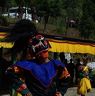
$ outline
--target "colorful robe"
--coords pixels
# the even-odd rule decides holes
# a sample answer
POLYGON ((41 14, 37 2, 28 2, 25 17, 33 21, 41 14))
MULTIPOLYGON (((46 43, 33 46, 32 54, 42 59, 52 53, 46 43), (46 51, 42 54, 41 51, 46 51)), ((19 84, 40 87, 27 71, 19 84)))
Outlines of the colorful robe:
POLYGON ((34 96, 53 96, 55 94, 56 90, 61 91, 61 81, 63 84, 63 78, 66 78, 70 76, 70 75, 66 69, 63 63, 62 63, 58 60, 52 60, 47 63, 43 64, 40 64, 35 61, 37 60, 33 60, 29 61, 23 60, 24 61, 19 61, 14 64, 7 69, 6 73, 10 79, 12 83, 12 87, 18 92, 22 94, 24 96, 26 94, 30 93, 34 96), (59 82, 56 82, 57 81, 59 82))
POLYGON ((88 66, 85 66, 81 65, 79 69, 80 73, 79 71, 80 79, 77 92, 79 92, 77 93, 85 96, 87 92, 90 92, 92 88, 91 85, 91 83, 89 77, 89 70, 88 66))

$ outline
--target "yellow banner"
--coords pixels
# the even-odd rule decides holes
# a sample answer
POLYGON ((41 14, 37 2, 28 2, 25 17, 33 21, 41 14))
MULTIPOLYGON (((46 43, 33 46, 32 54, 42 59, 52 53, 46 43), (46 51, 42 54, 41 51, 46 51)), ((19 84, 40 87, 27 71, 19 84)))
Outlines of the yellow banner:
MULTIPOLYGON (((95 55, 95 43, 91 43, 79 42, 75 41, 77 42, 73 41, 60 40, 52 39, 48 39, 51 46, 51 49, 50 47, 49 51, 54 52, 62 52, 77 53, 87 53, 95 55)), ((12 42, 0 42, 0 49, 1 47, 6 48, 12 48, 13 44, 12 42)), ((4 32, 0 32, 1 36, 0 34, 0 39, 4 39, 7 35, 9 33, 4 32)))
POLYGON ((9 34, 5 32, 0 32, 0 39, 3 39, 9 34))
POLYGON ((6 48, 12 48, 13 44, 12 42, 0 42, 0 49, 1 47, 6 48))
POLYGON ((51 46, 51 49, 50 47, 49 51, 54 52, 63 52, 76 53, 85 53, 94 54, 95 56, 95 44, 88 43, 74 42, 70 41, 66 41, 62 40, 64 41, 58 40, 49 40, 49 42, 51 46))

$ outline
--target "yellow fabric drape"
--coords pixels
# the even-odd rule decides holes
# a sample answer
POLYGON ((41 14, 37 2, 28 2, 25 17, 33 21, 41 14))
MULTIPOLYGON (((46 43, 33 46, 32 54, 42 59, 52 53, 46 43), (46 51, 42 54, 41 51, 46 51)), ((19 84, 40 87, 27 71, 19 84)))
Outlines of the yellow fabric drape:
POLYGON ((17 93, 17 96, 23 96, 19 93, 17 93))
MULTIPOLYGON (((61 52, 76 53, 87 53, 95 55, 95 43, 91 44, 92 43, 79 42, 75 41, 72 41, 68 40, 70 41, 65 40, 61 40, 51 39, 48 38, 50 44, 52 48, 49 49, 49 51, 54 52, 61 52)), ((13 44, 12 42, 0 42, 0 47, 8 48, 12 48, 13 44)), ((0 39, 5 39, 8 34, 7 32, 0 32, 0 39)))
POLYGON ((93 44, 87 43, 83 43, 68 41, 66 41, 62 40, 64 41, 58 40, 49 40, 49 42, 51 46, 51 49, 50 47, 49 51, 54 52, 63 52, 76 53, 85 53, 94 54, 95 56, 95 45, 93 44))
MULTIPOLYGON (((49 40, 49 42, 51 46, 51 49, 50 47, 49 51, 54 52, 62 52, 75 53, 87 53, 95 55, 95 45, 91 44, 93 45, 89 44, 81 43, 83 44, 75 42, 69 42, 57 40, 49 40)), ((12 42, 0 42, 0 49, 1 47, 6 48, 12 48, 13 44, 12 42)))
POLYGON ((87 78, 83 78, 83 80, 82 78, 78 87, 77 92, 78 94, 85 95, 87 92, 87 90, 91 91, 92 87, 91 86, 90 80, 87 78))
POLYGON ((0 49, 1 47, 6 48, 12 48, 13 44, 14 43, 8 42, 0 42, 0 49))
POLYGON ((5 32, 0 32, 0 39, 4 39, 8 34, 5 32))

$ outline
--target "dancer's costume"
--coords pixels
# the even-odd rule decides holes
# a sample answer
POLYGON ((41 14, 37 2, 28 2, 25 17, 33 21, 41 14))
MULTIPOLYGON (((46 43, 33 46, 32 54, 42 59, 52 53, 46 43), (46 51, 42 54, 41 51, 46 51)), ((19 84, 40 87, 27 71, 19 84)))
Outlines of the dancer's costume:
MULTIPOLYGON (((17 91, 21 93, 23 95, 29 93, 27 92, 31 92, 33 96, 53 96, 57 90, 59 91, 63 91, 61 90, 60 90, 62 86, 63 82, 64 83, 63 79, 67 77, 64 77, 64 74, 66 71, 66 69, 64 73, 64 71, 63 69, 65 68, 64 64, 63 64, 58 60, 52 60, 47 63, 43 64, 40 64, 38 63, 34 60, 30 61, 20 61, 15 63, 17 64, 15 64, 9 68, 8 67, 7 74, 11 79, 11 81, 13 85, 12 87, 17 91), (55 81, 60 81, 60 83, 59 83, 55 81), (60 78, 57 78, 58 77, 60 78)), ((68 77, 69 76, 68 71, 65 75, 68 77)))
MULTIPOLYGON (((34 96, 54 96, 54 93, 55 95, 56 91, 58 91, 62 93, 62 87, 64 84, 64 79, 68 78, 69 76, 70 78, 70 75, 66 69, 63 63, 62 63, 58 60, 51 60, 48 62, 43 64, 39 63, 36 59, 32 60, 27 60, 29 61, 25 60, 19 61, 14 64, 7 69, 6 73, 10 79, 12 83, 12 87, 18 92, 22 94, 24 96, 29 93, 30 93, 34 96)), ((43 39, 45 38, 44 37, 40 35, 35 35, 37 36, 32 37, 32 40, 30 37, 28 44, 28 48, 33 51, 31 52, 34 54, 39 54, 37 53, 44 51, 42 50, 47 50, 49 47, 49 45, 47 41, 43 39)))

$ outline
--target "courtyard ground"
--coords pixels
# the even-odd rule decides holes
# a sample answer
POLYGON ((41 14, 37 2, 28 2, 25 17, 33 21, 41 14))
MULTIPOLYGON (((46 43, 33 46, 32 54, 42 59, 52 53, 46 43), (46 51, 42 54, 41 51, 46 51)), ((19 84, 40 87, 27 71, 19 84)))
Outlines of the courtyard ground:
MULTIPOLYGON (((71 87, 70 89, 69 87, 65 95, 63 96, 81 96, 77 94, 77 87, 71 87)), ((85 96, 95 96, 95 88, 93 88, 91 92, 90 92, 85 96)), ((9 94, 4 91, 3 90, 2 95, 0 91, 0 96, 11 96, 9 94)))
MULTIPOLYGON (((77 94, 77 87, 72 87, 68 89, 65 95, 66 96, 81 96, 77 94)), ((91 92, 87 93, 86 96, 95 96, 95 89, 93 88, 91 92)))

